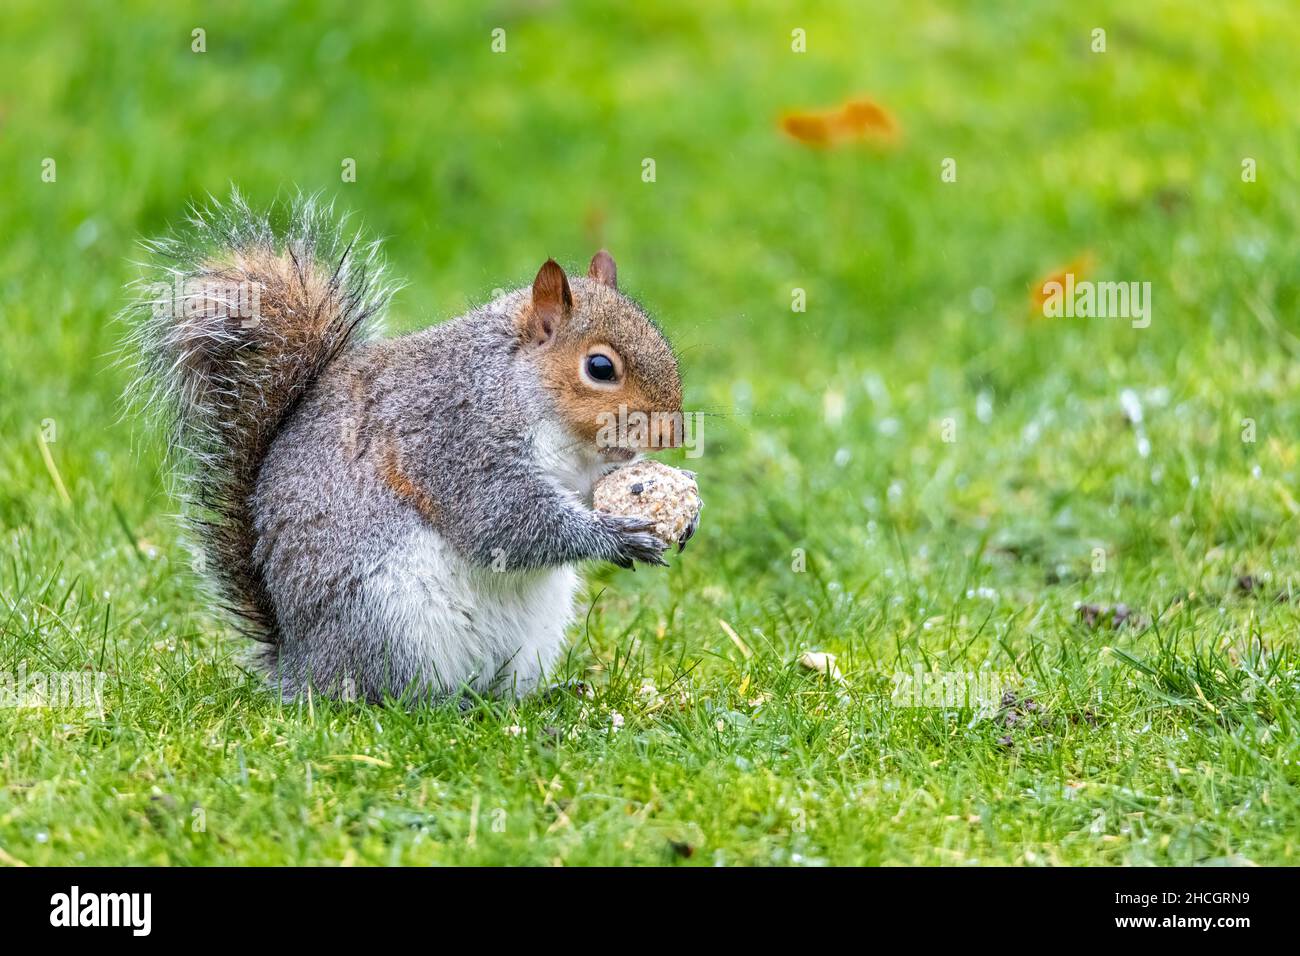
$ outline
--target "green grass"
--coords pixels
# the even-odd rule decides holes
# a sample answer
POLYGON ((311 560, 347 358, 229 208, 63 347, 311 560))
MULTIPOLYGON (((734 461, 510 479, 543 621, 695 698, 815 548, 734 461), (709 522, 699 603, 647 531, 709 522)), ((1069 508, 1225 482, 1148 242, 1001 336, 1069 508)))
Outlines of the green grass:
POLYGON ((0 862, 37 864, 514 863, 1092 864, 1295 863, 1300 852, 1300 558, 1298 513, 1300 221, 1300 26, 1287 2, 1033 5, 1003 0, 964 14, 934 0, 816 5, 815 14, 673 1, 610 11, 590 5, 495 3, 479 14, 352 3, 225 5, 219 10, 14 1, 0 14, 0 223, 0 669, 105 671, 105 711, 0 709, 0 862), (476 709, 279 704, 244 663, 248 647, 202 601, 174 523, 158 446, 120 411, 124 375, 111 362, 135 241, 175 223, 187 202, 234 183, 262 204, 291 189, 321 190, 382 235, 406 288, 394 303, 392 329, 420 328, 529 278, 548 254, 575 268, 603 243, 617 255, 623 285, 644 302, 681 346, 689 405, 710 410, 697 469, 707 506, 699 538, 667 571, 593 571, 565 673, 588 680, 595 696, 476 709), (1032 317, 1030 283, 1084 253, 1093 255, 1093 278, 1152 282, 1153 323, 1032 317), (994 671, 1038 705, 1021 718, 891 704, 891 675, 919 665, 944 671, 994 671), (903 130, 893 149, 810 150, 783 137, 776 122, 785 109, 830 107, 861 93, 887 106, 903 130), (844 687, 798 666, 807 649, 838 654, 844 687), (1132 607, 1123 627, 1087 626, 1077 603, 1132 607), (1126 389, 1142 404, 1140 432, 1123 411, 1126 389), (808 53, 790 52, 792 28, 808 30, 808 53), (490 52, 490 30, 507 29, 507 53, 490 52), (1090 52, 1092 28, 1107 28, 1107 52, 1090 52), (942 158, 957 159, 958 182, 940 181, 942 158), (207 29, 207 53, 190 52, 193 28, 207 29), (344 157, 357 160, 357 182, 339 181, 344 157), (1242 158, 1257 160, 1257 182, 1241 181, 1242 158), (792 289, 806 289, 807 312, 791 311, 792 289), (56 159, 57 182, 41 182, 44 158, 56 159))

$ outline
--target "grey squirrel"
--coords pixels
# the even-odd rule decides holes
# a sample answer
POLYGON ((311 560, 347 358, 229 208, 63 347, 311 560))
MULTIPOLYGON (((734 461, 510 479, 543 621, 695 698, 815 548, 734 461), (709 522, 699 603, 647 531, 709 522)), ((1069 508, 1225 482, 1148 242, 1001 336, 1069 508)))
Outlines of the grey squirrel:
POLYGON ((639 439, 642 446, 671 447, 681 436, 663 424, 680 415, 682 394, 677 360, 664 334, 640 308, 617 290, 616 263, 604 250, 593 257, 586 277, 570 277, 549 258, 531 283, 449 322, 396 338, 378 338, 371 331, 392 293, 377 244, 363 244, 311 197, 290 201, 281 227, 235 195, 191 214, 189 230, 149 243, 163 270, 142 280, 149 312, 135 323, 128 347, 140 369, 135 393, 171 418, 171 445, 181 453, 181 489, 208 578, 242 630, 264 642, 263 664, 287 700, 307 691, 339 697, 437 697, 471 689, 477 693, 523 695, 537 688, 562 651, 579 579, 575 562, 662 563, 665 546, 644 520, 591 511, 591 486, 604 473, 635 458, 645 447, 611 443, 598 433, 601 416, 626 406, 660 423, 639 439))

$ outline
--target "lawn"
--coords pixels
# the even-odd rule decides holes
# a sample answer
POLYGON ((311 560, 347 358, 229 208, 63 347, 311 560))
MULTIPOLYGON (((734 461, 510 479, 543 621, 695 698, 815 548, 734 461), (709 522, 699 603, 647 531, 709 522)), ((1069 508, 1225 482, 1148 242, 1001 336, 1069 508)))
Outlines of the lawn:
POLYGON ((1300 101, 1300 23, 1289 3, 989 3, 967 12, 935 0, 823 4, 792 14, 779 5, 490 3, 474 14, 432 4, 110 4, 9 1, 0 17, 0 223, 0 673, 102 672, 103 709, 0 707, 0 864, 1293 864, 1300 861, 1300 320, 1300 101), (278 702, 248 664, 248 643, 205 603, 177 525, 159 436, 123 410, 119 311, 147 238, 234 183, 256 203, 317 189, 386 242, 391 268, 407 282, 388 316, 393 333, 426 326, 531 278, 547 255, 576 270, 602 245, 618 258, 621 284, 657 317, 681 352, 688 407, 706 412, 696 470, 707 506, 696 541, 666 569, 591 568, 563 677, 582 677, 591 696, 455 707, 278 702), (1045 317, 1031 291, 1070 262, 1091 280, 1150 282, 1150 319, 1045 317), (785 134, 782 115, 837 107, 863 96, 889 111, 894 133, 819 148, 785 134), (997 690, 992 706, 911 706, 896 674, 972 675, 997 690), (839 677, 800 664, 807 651, 836 654, 839 677))

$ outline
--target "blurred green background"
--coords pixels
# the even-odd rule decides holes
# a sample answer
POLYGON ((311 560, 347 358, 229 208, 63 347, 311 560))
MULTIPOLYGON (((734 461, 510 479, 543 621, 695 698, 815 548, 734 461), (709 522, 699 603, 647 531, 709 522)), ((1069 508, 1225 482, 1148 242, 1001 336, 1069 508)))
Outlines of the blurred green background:
MULTIPOLYGON (((489 3, 474 11, 441 4, 8 2, 0 18, 0 515, 5 547, 2 663, 102 664, 106 645, 144 685, 117 685, 115 712, 51 740, 37 715, 7 715, 21 744, 0 759, 0 849, 26 860, 72 861, 71 833, 88 861, 483 860, 452 842, 414 846, 365 815, 375 792, 409 812, 416 777, 445 780, 441 806, 461 825, 475 794, 493 793, 543 820, 495 860, 659 861, 663 837, 639 838, 630 818, 573 809, 555 836, 531 777, 562 779, 570 794, 615 789, 722 862, 1197 862, 1215 858, 1290 861, 1296 848, 1295 613, 1288 599, 1297 568, 1297 174, 1300 170, 1300 20, 1292 3, 953 3, 699 4, 489 3), (535 735, 464 729, 450 716, 363 745, 399 750, 391 771, 338 788, 318 820, 275 819, 280 733, 309 765, 336 744, 294 731, 237 668, 241 646, 202 606, 171 518, 158 452, 117 404, 126 374, 111 364, 137 241, 176 224, 189 204, 235 185, 259 205, 296 190, 320 191, 386 243, 393 271, 409 283, 390 312, 393 330, 423 327, 529 279, 548 255, 577 270, 602 245, 618 258, 620 283, 656 316, 682 352, 688 405, 709 411, 699 472, 708 507, 700 540, 667 575, 595 573, 601 608, 580 635, 574 668, 610 675, 607 701, 628 716, 628 733, 555 754, 527 743, 557 719, 538 709, 510 717, 535 735), (1063 723, 1006 751, 1004 728, 902 715, 879 706, 889 673, 917 662, 1033 674, 1063 723), (1030 308, 1031 285, 1080 256, 1092 260, 1089 278, 1152 283, 1151 328, 1115 319, 1044 319, 1030 308), (832 109, 857 96, 878 102, 898 120, 897 141, 813 149, 782 134, 787 111, 832 109), (214 807, 234 767, 265 802, 229 805, 225 849, 122 808, 179 792, 214 807), (637 680, 686 669, 700 711, 671 726, 636 710, 637 680), (840 653, 854 704, 797 684, 791 662, 807 646, 840 653), (1078 623, 1077 602, 1129 603, 1148 626, 1096 634, 1078 623), (1044 781, 1092 781, 1079 799, 1024 796, 1044 781), (482 764, 458 764, 446 741, 481 732, 482 764), (1214 786, 1182 783, 1170 767, 1222 769, 1214 786), (1137 830, 1132 822, 1126 789, 1153 800, 1137 830), (1090 737, 1084 710, 1110 713, 1104 739, 1090 737), (761 649, 739 657, 719 618, 761 649), (192 749, 215 735, 226 743, 199 761, 192 749), (813 824, 795 829, 788 807, 799 804, 813 824), (1106 657, 1114 643, 1147 670, 1106 657), (47 466, 37 433, 54 424, 47 466), (957 182, 940 179, 943 159, 956 159, 957 182), (258 832, 293 832, 281 847, 258 832), (627 673, 608 656, 632 653, 627 673)), ((370 734, 365 716, 340 714, 338 734, 370 734)))

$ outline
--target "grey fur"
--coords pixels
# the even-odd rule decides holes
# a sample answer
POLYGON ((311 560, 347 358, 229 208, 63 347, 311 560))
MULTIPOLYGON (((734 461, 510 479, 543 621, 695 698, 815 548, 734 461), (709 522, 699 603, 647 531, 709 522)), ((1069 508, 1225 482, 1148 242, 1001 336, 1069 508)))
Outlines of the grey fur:
MULTIPOLYGON (((194 234, 154 244, 155 251, 171 259, 166 275, 216 275, 209 262, 218 249, 249 250, 247 261, 285 264, 273 258, 287 249, 299 287, 296 301, 272 303, 278 314, 253 331, 210 319, 201 327, 154 317, 142 322, 131 340, 143 372, 137 390, 148 405, 171 409, 192 525, 204 546, 216 588, 252 635, 267 642, 264 664, 287 698, 311 686, 330 694, 426 696, 454 690, 461 677, 433 674, 418 642, 398 632, 373 604, 369 586, 417 530, 432 526, 470 566, 519 575, 593 558, 630 567, 635 560, 661 564, 664 547, 643 522, 598 513, 539 473, 533 429, 552 401, 516 330, 515 317, 530 299, 526 288, 447 323, 399 338, 369 341, 361 335, 389 297, 376 247, 345 240, 329 224, 330 214, 304 198, 291 203, 283 232, 251 213, 237 195, 228 207, 214 206, 192 217, 194 234), (302 335, 303 321, 322 332, 308 342, 302 335)), ((631 321, 650 325, 639 309, 619 296, 631 321)), ((573 278, 575 290, 594 289, 590 279, 573 278)))
POLYGON ((131 285, 137 295, 124 314, 133 323, 122 356, 138 373, 127 394, 130 405, 165 420, 176 462, 174 491, 183 502, 207 583, 244 632, 262 641, 275 639, 274 607, 265 583, 252 565, 250 497, 261 461, 277 431, 311 383, 333 358, 366 333, 394 290, 383 278, 384 266, 377 243, 362 243, 359 234, 347 235, 331 209, 302 194, 275 211, 284 222, 278 230, 271 215, 254 213, 236 191, 228 202, 191 207, 186 229, 144 244, 153 257, 142 277, 131 285), (282 253, 287 257, 279 299, 266 302, 266 319, 252 329, 231 315, 178 315, 185 305, 214 306, 232 311, 222 294, 184 293, 184 282, 263 280, 217 264, 218 258, 233 254, 253 256, 282 253), (158 285, 182 289, 182 296, 160 315, 154 295, 158 285), (310 302, 306 296, 308 270, 320 270, 325 281, 310 302))

